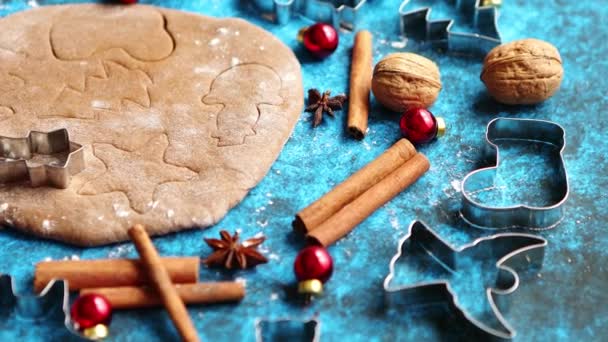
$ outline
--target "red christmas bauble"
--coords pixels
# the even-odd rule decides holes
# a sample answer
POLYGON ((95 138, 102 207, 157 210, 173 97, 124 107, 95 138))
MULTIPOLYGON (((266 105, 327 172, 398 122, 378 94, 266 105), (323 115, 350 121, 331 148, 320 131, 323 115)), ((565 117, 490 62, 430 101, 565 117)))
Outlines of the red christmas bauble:
POLYGON ((437 120, 433 114, 424 108, 409 108, 403 115, 400 120, 400 128, 403 136, 409 140, 414 144, 421 144, 428 143, 436 137, 438 132, 438 124, 437 120))
POLYGON ((324 58, 332 54, 337 48, 339 41, 339 35, 333 26, 325 23, 317 23, 305 29, 302 37, 302 41, 306 49, 317 58, 324 58))
POLYGON ((333 270, 333 260, 325 248, 318 246, 310 246, 301 250, 297 256, 294 263, 294 272, 298 281, 310 280, 314 279, 319 280, 324 284, 331 277, 333 270))
POLYGON ((112 314, 112 308, 110 303, 104 296, 92 293, 90 294, 86 294, 77 298, 73 304, 70 312, 72 320, 77 329, 82 330, 101 324, 107 325, 110 323, 112 314))

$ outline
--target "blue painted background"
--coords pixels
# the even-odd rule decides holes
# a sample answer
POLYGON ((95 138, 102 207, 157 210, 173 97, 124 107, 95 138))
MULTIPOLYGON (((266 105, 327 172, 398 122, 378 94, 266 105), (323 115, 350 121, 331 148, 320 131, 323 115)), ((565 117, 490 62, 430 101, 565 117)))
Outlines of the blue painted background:
MULTIPOLYGON (((304 113, 281 155, 264 180, 216 227, 171 235, 154 240, 162 255, 207 255, 210 251, 201 238, 217 236, 220 229, 241 229, 244 238, 262 232, 269 238, 262 248, 271 262, 254 270, 227 273, 203 268, 201 280, 239 279, 246 281, 248 294, 241 304, 189 308, 203 341, 254 340, 254 319, 265 316, 276 318, 288 316, 304 319, 317 314, 322 323, 323 341, 413 340, 455 339, 470 336, 456 318, 437 310, 421 311, 403 307, 386 309, 381 286, 397 243, 413 219, 423 219, 449 242, 459 246, 490 233, 466 226, 459 218, 460 180, 483 162, 485 124, 497 116, 550 119, 562 124, 568 133, 565 157, 572 187, 564 221, 556 229, 538 233, 549 240, 543 270, 523 273, 520 289, 508 298, 504 314, 518 333, 516 340, 599 340, 608 338, 608 271, 608 242, 604 229, 608 214, 606 145, 608 72, 608 30, 604 21, 608 16, 608 3, 601 1, 542 0, 504 0, 499 25, 505 42, 532 36, 552 42, 561 52, 566 74, 559 93, 539 106, 511 107, 500 105, 487 97, 479 77, 481 62, 479 58, 465 58, 411 45, 404 49, 418 52, 434 60, 441 69, 443 89, 431 111, 447 119, 447 136, 420 149, 432 162, 431 170, 417 183, 374 214, 347 237, 329 249, 335 260, 335 275, 326 285, 326 294, 308 306, 298 305, 285 289, 293 282, 292 263, 302 243, 291 232, 292 215, 381 153, 399 137, 397 116, 374 104, 371 115, 369 135, 363 142, 353 141, 345 135, 346 110, 313 131, 308 113, 304 113)), ((305 88, 315 87, 341 92, 348 91, 349 55, 353 34, 343 33, 338 51, 325 61, 313 61, 300 51, 294 36, 308 22, 298 18, 282 28, 264 21, 242 0, 142 1, 219 17, 240 16, 268 29, 297 51, 302 63, 305 88)), ((130 243, 86 249, 35 239, 3 229, 0 233, 0 272, 15 275, 22 292, 30 291, 34 263, 46 259, 77 258, 136 257, 130 243)), ((112 341, 154 341, 178 339, 165 312, 161 310, 116 312, 111 327, 112 341)), ((397 10, 401 1, 368 1, 361 27, 370 29, 375 34, 375 61, 399 45, 397 10)), ((56 340, 69 338, 59 318, 41 323, 23 321, 13 317, 0 323, 0 340, 56 340)), ((0 0, 0 16, 37 4, 32 2, 0 0)), ((543 178, 542 164, 529 162, 525 173, 543 178)), ((464 306, 475 307, 483 297, 465 294, 461 299, 464 306)), ((434 17, 452 16, 449 6, 437 6, 434 17)), ((471 270, 471 284, 484 283, 481 270, 471 270)), ((412 283, 414 277, 405 272, 395 280, 400 284, 412 283)), ((516 185, 522 170, 511 175, 516 185)))

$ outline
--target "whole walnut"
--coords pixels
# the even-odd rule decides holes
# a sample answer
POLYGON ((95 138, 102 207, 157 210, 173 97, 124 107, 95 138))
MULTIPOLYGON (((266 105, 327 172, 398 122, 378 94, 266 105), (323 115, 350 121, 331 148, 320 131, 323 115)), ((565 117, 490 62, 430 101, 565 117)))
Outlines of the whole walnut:
POLYGON ((488 91, 497 101, 507 104, 534 104, 544 101, 553 95, 560 86, 563 76, 563 69, 561 57, 557 49, 549 43, 536 39, 525 39, 501 45, 491 50, 485 58, 481 79, 486 86, 488 91))
POLYGON ((419 55, 411 53, 396 53, 388 55, 378 62, 374 69, 372 81, 372 90, 376 99, 382 104, 393 111, 402 112, 409 108, 416 107, 426 108, 430 106, 435 102, 442 87, 439 70, 436 64, 432 61, 419 55))

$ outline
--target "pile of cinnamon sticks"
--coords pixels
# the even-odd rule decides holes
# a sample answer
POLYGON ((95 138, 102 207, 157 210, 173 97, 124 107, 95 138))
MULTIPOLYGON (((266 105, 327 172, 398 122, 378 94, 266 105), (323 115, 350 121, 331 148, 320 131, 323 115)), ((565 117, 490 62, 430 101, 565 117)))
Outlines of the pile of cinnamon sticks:
POLYGON ((185 304, 198 304, 240 301, 246 295, 243 283, 233 282, 198 283, 200 258, 161 258, 143 226, 136 225, 129 230, 129 234, 141 258, 140 260, 130 259, 118 259, 75 261, 51 261, 38 263, 35 270, 34 287, 36 292, 42 291, 50 281, 57 278, 66 280, 70 290, 80 290, 80 294, 94 293, 105 297, 110 303, 113 309, 131 309, 158 306, 162 305, 166 308, 183 341, 199 341, 196 329, 185 308, 185 304))
POLYGON ((319 199, 298 213, 293 223, 294 229, 306 235, 307 241, 312 244, 316 244, 327 247, 346 235, 376 210, 389 201, 423 175, 430 167, 428 159, 422 154, 417 152, 414 146, 407 139, 401 139, 376 159, 357 172, 319 199))
MULTIPOLYGON (((148 276, 139 259, 103 259, 101 260, 77 260, 49 261, 41 262, 36 265, 34 280, 34 287, 36 292, 40 292, 53 279, 62 279, 67 280, 71 291, 78 291, 82 294, 89 293, 96 293, 104 296, 111 302, 113 309, 131 309, 162 306, 159 296, 153 289, 149 287, 148 276)), ((163 257, 162 262, 176 288, 179 295, 186 304, 205 304, 240 301, 245 296, 245 289, 242 283, 234 282, 199 282, 199 271, 200 259, 196 257, 163 257)))

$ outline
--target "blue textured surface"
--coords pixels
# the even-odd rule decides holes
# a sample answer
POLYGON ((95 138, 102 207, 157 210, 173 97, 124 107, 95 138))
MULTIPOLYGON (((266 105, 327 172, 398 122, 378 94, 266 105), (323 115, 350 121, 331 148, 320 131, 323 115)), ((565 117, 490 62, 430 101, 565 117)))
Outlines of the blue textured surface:
MULTIPOLYGON (((397 117, 375 104, 371 115, 369 136, 360 143, 345 136, 345 110, 313 131, 307 112, 303 115, 287 145, 265 179, 217 226, 204 231, 197 230, 154 239, 162 255, 207 255, 209 250, 202 242, 202 237, 215 237, 220 229, 241 229, 245 237, 261 232, 269 237, 263 248, 271 262, 254 270, 226 273, 205 269, 201 272, 201 280, 245 279, 248 295, 242 304, 191 308, 190 312, 203 340, 254 340, 254 318, 291 316, 302 319, 318 314, 322 323, 322 339, 326 341, 409 340, 455 339, 463 337, 462 324, 449 316, 400 308, 387 309, 383 302, 382 282, 399 238, 404 235, 410 222, 417 218, 425 221, 450 243, 460 245, 491 233, 466 226, 459 218, 460 182, 466 174, 483 163, 484 132, 487 122, 498 116, 550 119, 559 123, 567 130, 566 164, 570 175, 571 193, 566 209, 566 218, 556 229, 538 233, 549 240, 543 270, 524 275, 519 290, 506 298, 505 316, 518 332, 517 340, 600 340, 608 337, 608 296, 606 292, 608 251, 605 227, 608 214, 606 145, 605 141, 608 76, 608 30, 602 20, 608 17, 608 6, 600 1, 505 0, 499 22, 504 42, 532 36, 552 42, 560 51, 566 68, 561 90, 552 98, 539 106, 509 107, 497 104, 486 96, 479 77, 481 60, 452 56, 423 48, 418 52, 438 62, 444 87, 432 111, 448 121, 447 136, 420 149, 432 162, 431 170, 418 182, 375 213, 346 238, 329 249, 335 260, 335 274, 326 286, 326 295, 305 308, 290 300, 285 287, 293 282, 292 263, 301 244, 291 233, 290 223, 294 214, 381 153, 399 137, 397 117)), ((34 264, 42 259, 126 257, 135 257, 136 253, 130 244, 84 249, 35 239, 4 230, 0 234, 0 272, 16 276, 23 292, 29 291, 34 264)), ((296 32, 307 23, 299 18, 281 28, 265 22, 239 0, 165 1, 143 1, 219 17, 234 16, 245 17, 271 31, 297 51, 296 32)), ((163 310, 117 312, 111 326, 112 341, 154 341, 177 339, 167 315, 163 310)), ((349 53, 353 35, 341 34, 341 45, 335 54, 323 62, 313 62, 300 51, 305 88, 316 87, 340 92, 348 90, 349 53)), ((397 11, 400 1, 376 1, 367 4, 363 27, 371 29, 375 36, 375 61, 399 44, 397 11)), ((0 340, 57 340, 67 337, 60 320, 36 323, 11 320, 0 322, 0 340)), ((0 16, 27 8, 25 2, 0 2, 0 16)), ((530 173, 543 174, 542 164, 531 159, 525 166, 530 173)), ((461 300, 474 307, 482 297, 469 292, 461 300)), ((488 281, 478 270, 471 270, 471 284, 488 281)), ((405 273, 395 281, 405 284, 419 277, 405 273)), ((450 14, 439 9, 433 12, 435 18, 450 14)))

